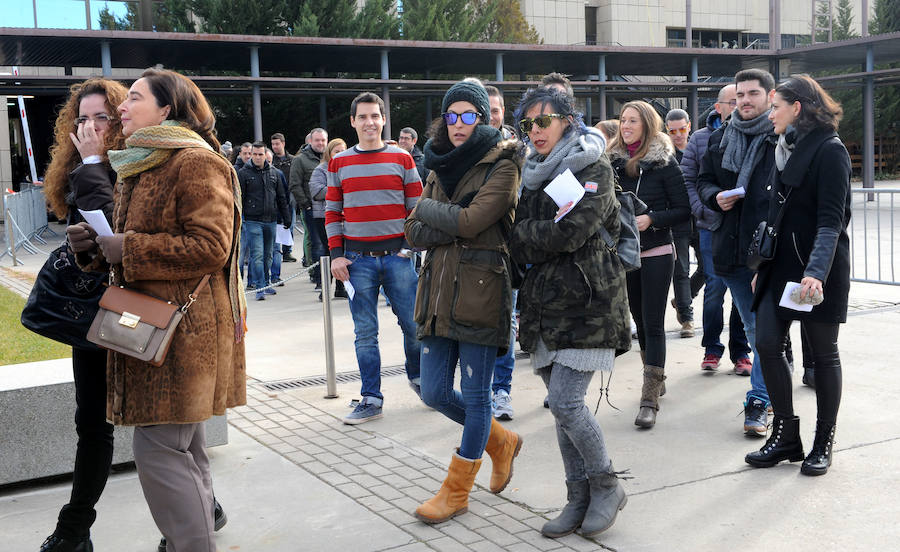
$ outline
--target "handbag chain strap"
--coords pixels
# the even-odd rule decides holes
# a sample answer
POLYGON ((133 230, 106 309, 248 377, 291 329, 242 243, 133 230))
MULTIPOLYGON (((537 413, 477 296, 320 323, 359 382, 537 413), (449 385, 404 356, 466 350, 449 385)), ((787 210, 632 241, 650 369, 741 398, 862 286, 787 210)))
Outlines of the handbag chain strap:
POLYGON ((780 205, 779 211, 774 222, 771 226, 767 225, 767 230, 770 235, 776 235, 781 221, 786 210, 786 204, 791 194, 792 188, 789 187, 785 196, 783 200, 780 205))

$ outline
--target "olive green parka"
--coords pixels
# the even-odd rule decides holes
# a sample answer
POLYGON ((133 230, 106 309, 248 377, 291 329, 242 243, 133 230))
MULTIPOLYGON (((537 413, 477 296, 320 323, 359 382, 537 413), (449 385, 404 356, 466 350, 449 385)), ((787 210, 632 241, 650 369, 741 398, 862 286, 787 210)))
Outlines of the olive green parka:
POLYGON ((428 250, 418 282, 414 318, 417 325, 417 337, 438 336, 458 341, 498 347, 501 353, 508 348, 512 307, 508 239, 514 217, 521 171, 521 158, 518 153, 519 143, 514 139, 499 142, 460 179, 451 197, 447 197, 434 170, 428 176, 421 198, 405 222, 405 235, 411 246, 428 250), (460 205, 461 200, 474 194, 469 204, 460 205))

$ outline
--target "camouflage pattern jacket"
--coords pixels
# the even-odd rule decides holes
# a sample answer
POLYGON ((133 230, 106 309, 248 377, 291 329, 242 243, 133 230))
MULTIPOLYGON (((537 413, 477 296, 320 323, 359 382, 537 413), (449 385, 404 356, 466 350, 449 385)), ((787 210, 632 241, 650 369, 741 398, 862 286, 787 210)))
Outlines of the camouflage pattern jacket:
POLYGON ((438 336, 465 342, 498 347, 502 353, 509 345, 512 304, 507 238, 515 212, 521 164, 517 140, 500 141, 460 179, 449 199, 433 170, 429 175, 417 207, 409 215, 405 224, 406 238, 413 247, 429 249, 418 280, 414 317, 417 327, 417 337, 438 336))
POLYGON ((598 161, 575 174, 581 184, 590 183, 582 200, 556 224, 553 220, 558 207, 543 189, 549 181, 533 190, 524 187, 518 206, 510 243, 512 257, 516 263, 530 265, 519 292, 520 319, 519 341, 523 351, 534 352, 540 337, 550 351, 565 349, 611 348, 620 354, 630 349, 631 343, 624 267, 614 251, 608 250, 598 232, 602 224, 614 239, 618 238, 620 227, 618 216, 619 204, 614 192, 615 181, 611 167, 604 154, 598 161))

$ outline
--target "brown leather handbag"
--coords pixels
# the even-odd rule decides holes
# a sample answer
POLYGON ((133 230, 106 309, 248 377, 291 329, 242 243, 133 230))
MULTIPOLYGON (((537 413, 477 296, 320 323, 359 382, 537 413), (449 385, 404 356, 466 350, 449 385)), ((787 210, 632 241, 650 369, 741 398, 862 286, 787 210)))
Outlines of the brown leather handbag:
POLYGON ((190 306, 194 303, 198 294, 209 281, 210 275, 204 275, 183 306, 179 306, 171 301, 166 301, 120 286, 110 286, 103 294, 99 303, 100 308, 91 325, 87 335, 88 340, 103 348, 116 351, 156 366, 163 364, 177 327, 190 306))

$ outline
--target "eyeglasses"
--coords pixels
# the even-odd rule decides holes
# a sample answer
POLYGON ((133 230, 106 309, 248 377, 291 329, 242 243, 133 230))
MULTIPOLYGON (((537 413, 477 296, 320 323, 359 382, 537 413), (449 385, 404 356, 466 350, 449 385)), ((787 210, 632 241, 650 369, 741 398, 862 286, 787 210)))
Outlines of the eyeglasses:
POLYGON ((549 114, 543 114, 536 117, 523 119, 519 121, 519 127, 523 133, 527 134, 531 132, 534 124, 537 124, 540 128, 545 129, 551 125, 553 119, 565 119, 564 115, 553 113, 549 114))
POLYGON ((468 125, 474 125, 479 115, 478 113, 468 111, 461 114, 458 114, 454 112, 448 112, 441 114, 448 125, 452 125, 456 124, 458 119, 462 120, 463 124, 468 125))
POLYGON ((688 127, 681 127, 683 128, 673 129, 667 129, 668 134, 673 136, 677 134, 683 134, 681 135, 687 134, 689 130, 688 127))
POLYGON ((93 117, 88 117, 82 116, 75 119, 74 124, 77 127, 82 124, 85 124, 88 120, 92 120, 95 124, 110 124, 108 123, 114 119, 106 114, 101 113, 93 117))
POLYGON ((737 105, 737 100, 735 99, 736 100, 731 100, 727 102, 727 104, 733 107, 737 105))

